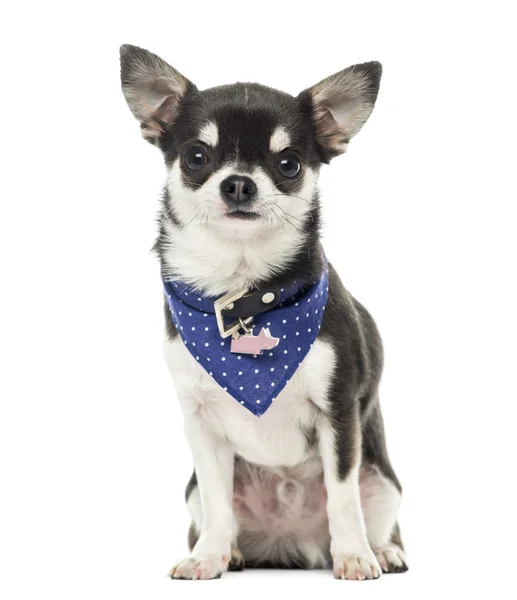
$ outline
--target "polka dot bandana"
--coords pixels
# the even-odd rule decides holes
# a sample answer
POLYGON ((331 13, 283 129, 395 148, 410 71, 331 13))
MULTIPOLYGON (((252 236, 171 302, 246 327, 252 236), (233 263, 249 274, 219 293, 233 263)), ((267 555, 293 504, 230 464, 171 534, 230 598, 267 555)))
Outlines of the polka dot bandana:
POLYGON ((284 293, 281 303, 271 310, 255 316, 253 322, 253 334, 258 335, 262 328, 269 329, 272 337, 279 338, 278 346, 257 355, 230 353, 231 338, 220 338, 214 311, 214 299, 201 296, 179 281, 164 281, 164 291, 173 321, 184 344, 191 354, 223 390, 256 416, 262 416, 292 377, 311 348, 318 334, 328 295, 328 264, 320 280, 315 284, 286 298, 284 293))

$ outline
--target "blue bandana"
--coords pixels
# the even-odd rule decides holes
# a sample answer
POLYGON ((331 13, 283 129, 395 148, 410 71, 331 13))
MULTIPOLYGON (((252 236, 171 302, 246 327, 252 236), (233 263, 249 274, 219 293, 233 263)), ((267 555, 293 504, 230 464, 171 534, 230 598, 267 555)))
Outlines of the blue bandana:
POLYGON ((219 385, 243 406, 257 416, 263 415, 292 377, 309 351, 319 332, 328 294, 328 266, 325 262, 325 270, 320 280, 309 288, 281 290, 280 302, 276 307, 253 318, 253 333, 267 340, 267 334, 279 340, 276 346, 257 354, 232 353, 230 349, 232 341, 231 337, 222 339, 219 332, 214 311, 214 302, 218 299, 201 296, 194 289, 179 281, 164 281, 164 290, 172 318, 178 332, 190 353, 219 385))

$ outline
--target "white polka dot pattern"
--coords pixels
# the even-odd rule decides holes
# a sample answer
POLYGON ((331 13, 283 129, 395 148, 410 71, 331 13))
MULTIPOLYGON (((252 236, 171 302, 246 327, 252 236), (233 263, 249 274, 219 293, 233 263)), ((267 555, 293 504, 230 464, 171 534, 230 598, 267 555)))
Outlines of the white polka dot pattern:
POLYGON ((231 354, 230 349, 231 338, 220 339, 213 307, 214 298, 204 297, 179 281, 164 281, 164 291, 173 321, 187 349, 197 361, 227 393, 255 415, 260 416, 269 408, 274 400, 292 377, 312 346, 320 327, 328 294, 328 268, 326 264, 324 273, 318 283, 299 293, 291 290, 291 296, 282 298, 282 303, 275 308, 254 318, 254 332, 256 336, 262 327, 269 328, 271 335, 280 338, 279 346, 260 355, 231 354))

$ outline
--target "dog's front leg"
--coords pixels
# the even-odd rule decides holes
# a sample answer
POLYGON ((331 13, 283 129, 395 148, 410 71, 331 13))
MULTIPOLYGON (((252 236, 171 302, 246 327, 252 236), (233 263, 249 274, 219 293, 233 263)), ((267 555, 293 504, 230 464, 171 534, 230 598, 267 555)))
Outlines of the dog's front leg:
POLYGON ((367 540, 367 534, 361 507, 359 483, 359 471, 361 456, 361 438, 358 408, 354 406, 347 414, 333 419, 325 419, 319 430, 319 446, 323 464, 325 485, 327 492, 327 510, 331 540, 331 552, 333 559, 333 570, 335 578, 356 580, 375 579, 380 576, 381 570, 367 540))
POLYGON ((185 429, 194 460, 196 475, 200 493, 202 513, 202 526, 199 538, 192 551, 191 556, 181 561, 172 568, 169 574, 173 579, 211 579, 219 577, 227 567, 231 556, 231 547, 234 519, 232 506, 234 457, 233 450, 226 441, 216 436, 204 422, 194 413, 185 417, 185 429))

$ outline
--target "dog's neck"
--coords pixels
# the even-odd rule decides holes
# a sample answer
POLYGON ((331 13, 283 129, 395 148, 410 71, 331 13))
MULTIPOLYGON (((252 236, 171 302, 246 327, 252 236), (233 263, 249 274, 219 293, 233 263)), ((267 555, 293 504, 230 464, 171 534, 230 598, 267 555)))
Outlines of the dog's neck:
POLYGON ((267 231, 250 237, 233 236, 205 223, 197 222, 185 227, 177 224, 163 212, 161 217, 160 231, 155 247, 161 262, 162 277, 181 280, 209 296, 217 296, 237 290, 258 288, 265 283, 288 283, 295 280, 313 283, 321 276, 323 262, 319 237, 319 208, 316 204, 308 217, 308 222, 297 229, 289 227, 273 227, 267 231))

